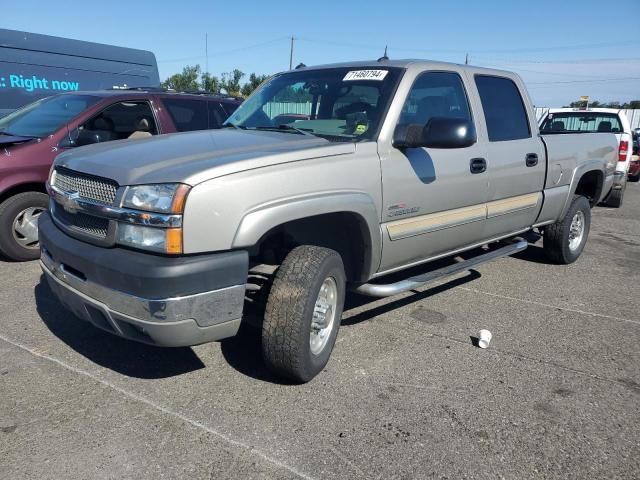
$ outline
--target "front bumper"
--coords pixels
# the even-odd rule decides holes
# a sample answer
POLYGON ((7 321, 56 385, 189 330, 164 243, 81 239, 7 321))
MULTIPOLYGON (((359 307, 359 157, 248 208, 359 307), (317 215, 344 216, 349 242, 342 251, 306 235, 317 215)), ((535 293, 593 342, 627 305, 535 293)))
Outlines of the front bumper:
POLYGON ((42 215, 39 222, 40 242, 42 249, 41 266, 50 288, 63 304, 77 316, 108 332, 136 341, 161 346, 190 346, 226 338, 236 334, 241 322, 248 266, 247 252, 237 252, 185 257, 165 257, 122 249, 108 249, 88 244, 69 237, 54 225, 48 215, 42 215))
POLYGON ((640 160, 632 160, 630 163, 629 172, 629 176, 636 178, 640 177, 640 160))

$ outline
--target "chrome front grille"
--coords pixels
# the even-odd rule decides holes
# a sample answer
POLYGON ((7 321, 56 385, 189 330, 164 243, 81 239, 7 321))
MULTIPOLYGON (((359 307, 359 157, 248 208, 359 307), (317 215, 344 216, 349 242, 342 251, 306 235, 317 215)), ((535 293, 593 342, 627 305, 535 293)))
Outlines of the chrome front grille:
POLYGON ((107 236, 109 227, 109 220, 104 218, 97 217, 85 214, 80 212, 76 213, 70 213, 61 208, 55 208, 55 218, 60 221, 69 229, 73 231, 77 231, 84 234, 89 235, 103 241, 107 236))
POLYGON ((57 167, 55 173, 54 186, 60 190, 69 193, 77 192, 80 198, 90 201, 106 205, 113 205, 116 196, 118 185, 115 181, 108 179, 79 172, 61 167, 57 167))

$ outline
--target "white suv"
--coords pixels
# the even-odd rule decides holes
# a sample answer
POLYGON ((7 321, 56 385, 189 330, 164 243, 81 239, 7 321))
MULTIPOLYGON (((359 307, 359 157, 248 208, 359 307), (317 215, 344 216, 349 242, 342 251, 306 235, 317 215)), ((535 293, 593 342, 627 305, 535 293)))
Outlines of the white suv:
POLYGON ((632 133, 630 123, 624 110, 605 108, 560 108, 550 110, 541 122, 540 127, 541 133, 565 133, 614 133, 618 141, 618 162, 616 167, 615 180, 612 188, 603 202, 608 206, 621 207, 625 190, 632 154, 632 133))

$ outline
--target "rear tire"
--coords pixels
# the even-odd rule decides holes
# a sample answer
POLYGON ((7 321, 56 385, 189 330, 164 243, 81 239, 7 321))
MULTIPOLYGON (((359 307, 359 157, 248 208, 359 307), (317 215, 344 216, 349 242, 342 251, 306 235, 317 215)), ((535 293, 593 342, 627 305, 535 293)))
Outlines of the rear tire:
POLYGON ((545 226, 543 248, 548 259, 557 264, 570 264, 577 260, 581 254, 586 244, 590 228, 591 216, 591 209, 588 200, 583 196, 575 196, 564 218, 555 223, 546 227, 545 226))
POLYGON ((622 205, 627 182, 625 180, 621 189, 612 189, 607 197, 604 201, 603 204, 608 207, 615 208, 620 208, 622 205))
POLYGON ((39 258, 40 252, 38 240, 37 219, 48 208, 48 195, 38 192, 23 192, 10 197, 0 204, 0 252, 10 260, 19 261, 27 261, 39 258))
POLYGON ((278 377, 298 383, 308 382, 324 369, 328 361, 336 339, 344 306, 346 277, 341 256, 333 250, 314 246, 301 246, 291 250, 277 271, 268 297, 262 331, 262 346, 265 363, 278 377))

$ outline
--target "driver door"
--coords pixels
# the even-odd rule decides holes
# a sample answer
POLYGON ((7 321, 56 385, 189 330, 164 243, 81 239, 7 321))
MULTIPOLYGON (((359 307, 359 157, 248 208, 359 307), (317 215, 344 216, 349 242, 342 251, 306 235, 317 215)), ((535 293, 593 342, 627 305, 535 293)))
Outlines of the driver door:
MULTIPOLYGON (((428 148, 410 148, 402 150, 393 147, 390 140, 379 143, 382 170, 383 200, 382 223, 383 247, 380 271, 387 272, 473 244, 481 240, 486 219, 486 204, 488 193, 488 175, 486 169, 472 169, 471 164, 481 165, 486 157, 485 142, 478 141, 470 147, 448 149, 428 148)), ((426 125, 432 117, 462 118, 472 121, 477 108, 473 108, 465 89, 462 71, 423 71, 412 79, 406 76, 402 81, 412 83, 395 125, 408 124, 426 125)), ((403 90, 401 84, 398 94, 403 90)))

